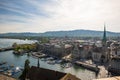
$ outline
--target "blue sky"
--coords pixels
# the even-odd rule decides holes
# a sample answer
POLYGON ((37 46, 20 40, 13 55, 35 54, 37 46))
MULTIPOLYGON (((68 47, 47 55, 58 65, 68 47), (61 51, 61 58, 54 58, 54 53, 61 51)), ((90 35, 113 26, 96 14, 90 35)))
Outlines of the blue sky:
POLYGON ((106 27, 108 31, 119 32, 120 32, 120 4, 119 6, 120 0, 0 0, 0 33, 15 32, 42 32, 51 31, 68 30, 83 29, 94 30, 98 30, 102 31, 104 26, 104 23, 106 23, 106 27))

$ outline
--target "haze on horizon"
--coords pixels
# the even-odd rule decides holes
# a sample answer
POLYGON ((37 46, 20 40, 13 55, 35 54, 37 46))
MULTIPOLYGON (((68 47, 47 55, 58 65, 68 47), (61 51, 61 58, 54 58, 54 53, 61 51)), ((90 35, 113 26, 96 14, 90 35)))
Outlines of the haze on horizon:
POLYGON ((13 32, 43 32, 50 31, 69 30, 83 29, 94 30, 98 30, 103 31, 104 23, 104 22, 106 23, 106 27, 108 31, 116 32, 120 32, 120 4, 119 6, 120 0, 0 0, 0 33, 13 32))

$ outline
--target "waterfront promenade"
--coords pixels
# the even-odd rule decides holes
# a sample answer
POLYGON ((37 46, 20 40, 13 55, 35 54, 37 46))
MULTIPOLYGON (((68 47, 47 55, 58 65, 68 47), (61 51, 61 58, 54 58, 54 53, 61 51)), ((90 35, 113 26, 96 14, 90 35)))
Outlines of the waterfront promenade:
POLYGON ((114 77, 110 77, 106 78, 94 79, 92 80, 120 80, 120 76, 116 76, 114 77))
POLYGON ((97 72, 97 78, 104 78, 108 77, 108 72, 105 68, 104 66, 97 66, 92 64, 84 63, 86 62, 76 61, 75 64, 82 66, 90 70, 97 72))
POLYGON ((83 62, 80 61, 76 61, 75 64, 82 66, 93 71, 98 72, 99 70, 99 68, 95 65, 90 64, 83 62))

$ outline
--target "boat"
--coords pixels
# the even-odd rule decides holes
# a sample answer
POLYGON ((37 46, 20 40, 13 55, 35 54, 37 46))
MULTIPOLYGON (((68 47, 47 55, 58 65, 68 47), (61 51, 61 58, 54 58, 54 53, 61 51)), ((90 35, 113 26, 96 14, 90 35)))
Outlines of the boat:
POLYGON ((55 61, 47 61, 47 63, 52 65, 55 64, 55 61))
POLYGON ((47 60, 54 60, 54 58, 52 57, 48 57, 47 60))
POLYGON ((8 67, 0 67, 0 72, 3 72, 8 70, 8 67))
POLYGON ((41 61, 47 61, 47 59, 46 58, 42 58, 41 61))
POLYGON ((72 63, 66 63, 62 65, 61 66, 61 67, 66 68, 68 68, 72 67, 72 63))
POLYGON ((16 68, 12 69, 12 75, 16 74, 24 70, 23 69, 22 67, 14 67, 16 68))
POLYGON ((7 71, 3 73, 9 76, 12 76, 12 70, 7 70, 9 71, 7 71))
POLYGON ((16 68, 9 69, 5 71, 4 70, 4 74, 9 75, 7 76, 12 76, 22 71, 24 69, 21 67, 14 67, 16 68))
POLYGON ((0 69, 0 72, 4 72, 4 70, 2 69, 0 69))
POLYGON ((62 63, 62 60, 56 60, 56 64, 58 64, 62 63))
POLYGON ((3 61, 5 62, 0 62, 0 65, 6 64, 8 62, 3 61))
POLYGON ((73 66, 72 65, 71 63, 67 63, 65 67, 65 68, 69 68, 73 66))

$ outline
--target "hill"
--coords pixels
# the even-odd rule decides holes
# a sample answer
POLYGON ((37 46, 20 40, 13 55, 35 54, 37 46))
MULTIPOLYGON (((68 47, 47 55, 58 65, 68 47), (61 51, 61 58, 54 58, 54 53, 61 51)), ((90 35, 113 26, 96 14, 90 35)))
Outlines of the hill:
MULTIPOLYGON (((72 30, 70 31, 50 31, 43 33, 32 33, 28 32, 24 33, 8 33, 0 34, 0 37, 5 37, 9 36, 7 37, 14 36, 18 36, 16 37, 21 36, 19 37, 23 36, 36 37, 40 36, 38 37, 66 37, 64 36, 73 37, 102 37, 103 35, 103 31, 99 31, 89 30, 72 30)), ((120 37, 120 33, 112 32, 108 31, 106 32, 107 36, 108 37, 120 37)))

